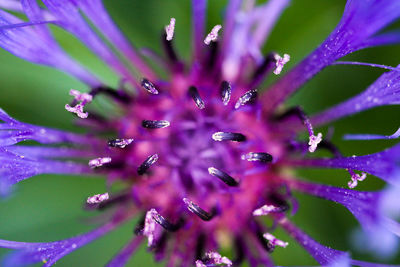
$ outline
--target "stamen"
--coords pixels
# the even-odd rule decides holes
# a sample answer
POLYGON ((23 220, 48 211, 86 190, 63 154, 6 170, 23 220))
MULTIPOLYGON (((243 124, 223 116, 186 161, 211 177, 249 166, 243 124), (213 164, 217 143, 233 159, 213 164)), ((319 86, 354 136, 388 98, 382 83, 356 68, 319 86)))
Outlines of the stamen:
MULTIPOLYGON (((212 252, 210 251, 205 254, 207 264, 217 265, 218 264, 223 264, 229 267, 230 266, 233 264, 231 260, 224 256, 222 256, 217 252, 212 252)), ((206 267, 207 265, 200 260, 197 260, 196 263, 196 267, 206 267)))
POLYGON ((358 185, 358 181, 362 181, 366 179, 367 174, 363 172, 361 175, 358 174, 351 170, 348 170, 351 176, 351 180, 348 183, 349 188, 354 188, 358 185))
POLYGON ((274 213, 281 212, 286 210, 285 208, 279 207, 272 205, 265 205, 253 211, 253 216, 259 216, 268 215, 270 213, 274 213))
POLYGON ((138 167, 137 172, 139 175, 143 175, 158 159, 158 154, 153 154, 155 155, 150 156, 138 167))
POLYGON ((205 107, 205 105, 199 94, 199 93, 196 87, 192 86, 189 89, 189 94, 193 99, 196 105, 199 109, 204 109, 205 107))
POLYGON ((74 102, 81 102, 76 104, 76 105, 72 107, 68 104, 65 105, 65 109, 70 112, 77 114, 77 116, 83 119, 84 119, 88 117, 88 113, 87 112, 83 112, 83 109, 86 104, 91 102, 93 98, 92 95, 86 93, 82 93, 76 90, 71 89, 69 93, 72 96, 74 96, 74 102))
POLYGON ((97 204, 109 199, 109 195, 107 192, 103 194, 97 194, 93 196, 87 198, 87 203, 90 204, 97 204))
POLYGON ((158 91, 153 84, 154 83, 151 83, 148 79, 144 78, 143 78, 141 82, 141 86, 147 91, 152 94, 156 94, 160 93, 158 91))
POLYGON ((253 161, 259 161, 265 163, 267 163, 272 162, 273 158, 271 154, 260 152, 249 152, 249 153, 242 155, 241 158, 242 160, 253 161))
POLYGON ((212 135, 212 139, 215 141, 229 141, 242 142, 246 140, 246 137, 242 134, 238 133, 226 132, 217 132, 212 135))
POLYGON ((154 209, 150 209, 146 214, 145 218, 145 222, 143 231, 143 235, 148 237, 148 245, 149 247, 153 245, 156 223, 155 219, 153 217, 159 213, 154 209))
POLYGON ((170 24, 166 26, 165 27, 166 35, 166 39, 167 41, 171 41, 173 39, 175 26, 175 22, 176 22, 175 18, 171 18, 170 20, 170 24))
POLYGON ((265 233, 263 236, 265 239, 269 241, 271 245, 275 247, 275 246, 279 246, 285 248, 288 244, 288 242, 285 242, 276 238, 276 237, 269 233, 265 233))
POLYGON ((221 82, 220 91, 223 103, 225 106, 228 105, 229 102, 231 97, 231 86, 229 82, 225 81, 221 82))
POLYGON ((124 148, 129 145, 135 140, 133 139, 112 139, 114 140, 109 140, 107 144, 109 145, 107 146, 113 147, 124 148))
POLYGON ((279 75, 283 69, 284 65, 290 61, 290 56, 288 54, 284 54, 283 58, 276 54, 275 56, 276 64, 276 68, 273 72, 274 74, 279 75))
POLYGON ((168 231, 173 232, 177 231, 182 226, 183 222, 183 220, 180 220, 178 223, 174 224, 173 224, 170 222, 157 212, 155 213, 153 213, 153 217, 154 221, 160 225, 165 229, 168 231))
POLYGON ((187 198, 183 198, 184 203, 187 205, 188 210, 200 217, 201 219, 205 221, 209 221, 215 216, 215 212, 209 213, 199 207, 199 206, 188 199, 187 198))
POLYGON ((105 164, 110 163, 112 159, 109 157, 101 157, 103 158, 98 158, 90 160, 88 164, 91 168, 94 168, 103 166, 105 164))
POLYGON ((212 42, 210 41, 216 41, 218 37, 218 33, 219 31, 222 27, 221 25, 217 25, 215 26, 214 26, 210 33, 207 36, 204 41, 205 44, 208 45, 212 42))
POLYGON ((257 90, 249 90, 243 95, 239 98, 235 105, 235 109, 238 109, 239 107, 244 105, 256 99, 258 92, 257 94, 257 90))
POLYGON ((226 184, 230 186, 238 186, 239 184, 235 179, 226 173, 217 169, 213 167, 209 167, 208 170, 209 174, 214 176, 220 179, 226 184))
POLYGON ((309 152, 314 153, 316 149, 318 144, 322 141, 322 133, 318 133, 318 135, 317 136, 313 135, 310 135, 309 138, 309 143, 308 141, 309 148, 309 152))
POLYGON ((318 145, 322 140, 322 134, 318 132, 317 136, 314 135, 314 131, 311 123, 309 119, 304 112, 300 107, 295 107, 290 109, 283 114, 278 117, 278 119, 284 119, 288 117, 293 115, 297 116, 306 127, 309 135, 309 152, 314 153, 318 145))
POLYGON ((153 129, 165 128, 170 126, 170 122, 166 120, 143 120, 142 123, 142 125, 144 128, 153 129))

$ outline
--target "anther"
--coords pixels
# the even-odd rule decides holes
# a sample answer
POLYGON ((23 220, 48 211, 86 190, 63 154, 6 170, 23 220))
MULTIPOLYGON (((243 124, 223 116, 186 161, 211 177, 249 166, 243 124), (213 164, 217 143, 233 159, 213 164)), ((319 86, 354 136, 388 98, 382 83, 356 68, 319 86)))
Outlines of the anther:
POLYGON ((273 72, 274 74, 279 75, 281 72, 285 64, 289 62, 290 60, 290 56, 288 54, 284 54, 284 55, 285 56, 281 57, 277 54, 275 54, 276 65, 276 69, 273 72))
POLYGON ((272 205, 265 205, 253 211, 253 216, 259 216, 268 215, 270 213, 277 213, 281 212, 286 211, 286 208, 284 207, 279 207, 272 205))
POLYGON ((269 233, 266 233, 262 236, 267 240, 268 240, 273 247, 278 246, 285 248, 288 244, 288 242, 285 242, 276 238, 276 237, 269 233))
POLYGON ((97 194, 93 196, 87 198, 87 203, 90 204, 98 204, 104 201, 109 199, 109 195, 107 192, 103 194, 97 194))
POLYGON ((239 184, 235 179, 226 173, 217 169, 213 167, 209 167, 208 170, 209 174, 218 178, 221 180, 226 184, 230 186, 238 186, 239 184))
POLYGON ((183 198, 183 200, 186 205, 188 209, 188 210, 197 215, 201 219, 205 221, 209 221, 215 216, 215 212, 210 213, 202 209, 196 204, 194 203, 190 200, 186 198, 183 198))
POLYGON ((367 175, 366 173, 361 173, 361 175, 354 172, 355 171, 349 170, 347 171, 351 174, 351 179, 348 183, 349 188, 355 188, 358 184, 359 180, 360 181, 366 180, 365 179, 367 175))
POLYGON ((249 153, 242 155, 241 158, 242 160, 253 161, 257 161, 261 162, 266 163, 272 162, 273 158, 271 154, 260 152, 249 152, 249 153))
POLYGON ((83 109, 86 104, 91 102, 93 98, 92 95, 86 93, 82 93, 76 90, 71 89, 69 93, 72 97, 73 95, 75 103, 78 102, 75 106, 71 106, 68 104, 65 105, 65 109, 70 112, 77 114, 77 116, 83 119, 85 119, 89 116, 87 112, 83 112, 83 109))
POLYGON ((105 164, 110 163, 112 159, 109 157, 101 157, 103 158, 98 158, 90 160, 88 164, 91 168, 94 168, 103 166, 105 164))
POLYGON ((205 105, 199 94, 199 93, 196 87, 192 86, 189 89, 189 94, 192 98, 194 101, 196 105, 199 109, 204 109, 205 107, 205 105))
POLYGON ((170 122, 166 120, 143 120, 142 123, 142 125, 144 128, 153 129, 165 128, 170 126, 170 122))
POLYGON ((239 98, 235 105, 235 109, 237 109, 242 106, 250 102, 251 102, 256 99, 258 94, 257 91, 258 90, 249 90, 243 95, 239 98))
POLYGON ((135 140, 133 139, 111 139, 113 140, 109 140, 107 144, 109 145, 107 146, 113 147, 124 148, 129 145, 135 140))
POLYGON ((212 42, 210 41, 216 41, 218 37, 218 33, 219 31, 222 27, 221 25, 217 25, 215 26, 214 26, 210 33, 207 36, 204 41, 205 44, 208 45, 212 42))
POLYGON ((153 213, 153 217, 154 221, 160 225, 166 230, 172 232, 179 230, 183 223, 183 220, 180 220, 178 223, 174 224, 170 222, 157 212, 155 213, 153 213))
POLYGON ((155 155, 150 156, 138 167, 137 172, 140 176, 141 175, 145 174, 148 169, 158 160, 158 154, 153 154, 155 155))
POLYGON ((245 135, 239 133, 225 132, 217 132, 212 135, 212 139, 215 141, 228 141, 243 142, 246 140, 246 136, 243 136, 245 135))
POLYGON ((225 81, 221 82, 220 91, 222 99, 224 105, 228 105, 229 102, 231 97, 231 86, 229 82, 225 81))
POLYGON ((143 78, 141 82, 141 86, 147 91, 152 94, 157 94, 159 93, 157 89, 155 88, 154 84, 149 81, 148 79, 144 78, 143 78))
POLYGON ((170 24, 166 26, 165 27, 166 35, 166 39, 167 41, 171 41, 173 39, 175 26, 175 22, 176 22, 175 18, 171 18, 170 20, 170 24))

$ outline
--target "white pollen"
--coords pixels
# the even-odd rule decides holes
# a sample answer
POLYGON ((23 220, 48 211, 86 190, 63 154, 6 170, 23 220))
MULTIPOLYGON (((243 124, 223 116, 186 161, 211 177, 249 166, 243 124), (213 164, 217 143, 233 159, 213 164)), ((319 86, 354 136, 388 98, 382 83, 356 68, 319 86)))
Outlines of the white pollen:
POLYGON ((89 103, 93 100, 93 96, 89 94, 86 93, 82 93, 76 90, 72 89, 71 89, 69 93, 72 96, 74 96, 74 100, 79 103, 74 106, 73 107, 68 104, 65 105, 65 109, 70 112, 77 114, 77 116, 83 119, 85 119, 88 117, 88 113, 83 111, 84 106, 89 103))
POLYGON ((218 37, 218 33, 219 31, 222 27, 221 25, 217 25, 213 27, 211 31, 206 37, 204 40, 204 42, 207 46, 208 45, 212 42, 210 41, 216 41, 218 37))
POLYGON ((145 218, 145 223, 143 231, 143 235, 147 237, 148 239, 148 245, 149 247, 153 244, 155 232, 156 222, 153 217, 159 214, 158 213, 155 209, 154 209, 150 209, 152 210, 147 211, 145 218))
POLYGON ((166 35, 166 39, 167 41, 171 41, 173 39, 175 27, 175 22, 176 22, 175 18, 171 18, 170 20, 170 24, 165 27, 166 35))
POLYGON ((281 210, 279 208, 274 206, 275 205, 265 205, 260 208, 253 211, 253 216, 260 216, 267 215, 272 212, 276 212, 281 210))
POLYGON ((224 256, 221 256, 218 252, 214 252, 210 251, 205 254, 207 265, 202 261, 200 260, 195 261, 196 267, 205 267, 210 265, 214 266, 215 265, 224 265, 229 267, 233 264, 231 260, 224 256))
POLYGON ((107 192, 103 194, 97 194, 93 196, 89 197, 88 196, 87 203, 90 204, 97 204, 109 199, 109 195, 107 192))
POLYGON ((276 75, 279 75, 283 69, 284 65, 290 61, 290 56, 288 54, 284 54, 283 58, 282 56, 281 58, 277 53, 275 56, 276 63, 276 67, 274 71, 272 72, 276 75))
POLYGON ((313 135, 312 134, 309 138, 308 146, 309 144, 309 152, 314 153, 318 145, 322 140, 322 133, 318 133, 317 136, 313 135))
POLYGON ((276 237, 269 233, 266 233, 262 236, 271 243, 271 245, 275 246, 279 246, 285 248, 288 244, 288 242, 285 242, 276 238, 276 237))
POLYGON ((359 181, 364 181, 367 175, 366 173, 363 173, 360 175, 356 173, 351 170, 349 170, 350 176, 351 174, 351 179, 348 183, 348 187, 352 189, 356 187, 357 186, 359 181))
POLYGON ((88 164, 91 168, 99 167, 104 165, 105 164, 110 163, 112 159, 109 157, 101 157, 103 158, 98 158, 90 160, 88 164))

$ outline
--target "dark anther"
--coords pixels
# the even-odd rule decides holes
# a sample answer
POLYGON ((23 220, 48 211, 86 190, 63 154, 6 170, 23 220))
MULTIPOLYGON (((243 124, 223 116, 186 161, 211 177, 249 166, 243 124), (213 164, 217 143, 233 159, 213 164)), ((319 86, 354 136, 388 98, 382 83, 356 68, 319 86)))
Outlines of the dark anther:
POLYGON ((244 242, 242 238, 238 236, 238 237, 235 238, 235 243, 234 241, 235 247, 235 252, 236 256, 234 260, 233 259, 234 266, 238 266, 244 261, 245 257, 244 246, 244 242))
POLYGON ((195 259, 198 259, 202 257, 205 251, 204 252, 205 247, 206 235, 204 233, 200 233, 197 238, 196 249, 195 248, 196 253, 195 255, 195 259))
POLYGON ((158 91, 153 84, 154 83, 151 83, 148 79, 144 78, 143 78, 141 82, 141 86, 147 91, 152 94, 156 94, 160 93, 158 91))
POLYGON ((229 102, 231 97, 231 86, 229 82, 225 81, 224 80, 221 84, 220 88, 220 92, 222 99, 224 105, 228 105, 229 102))
POLYGON ((138 235, 141 234, 142 234, 144 228, 145 222, 145 216, 147 215, 143 214, 140 218, 140 219, 134 229, 134 234, 138 235))
POLYGON ((93 88, 90 92, 90 93, 93 97, 97 95, 98 94, 102 93, 111 97, 123 103, 129 104, 132 100, 131 96, 130 96, 125 92, 121 90, 116 90, 109 87, 104 86, 100 86, 100 87, 93 88))
POLYGON ((342 154, 338 148, 331 142, 327 140, 322 140, 320 144, 319 143, 319 147, 327 150, 332 153, 335 157, 342 157, 342 154))
POLYGON ((188 210, 197 215, 201 219, 205 221, 210 221, 216 214, 216 209, 213 209, 212 212, 208 212, 204 210, 190 200, 186 198, 183 199, 183 200, 186 205, 188 209, 188 210))
POLYGON ((196 87, 192 86, 189 89, 189 94, 194 101, 196 105, 199 109, 204 109, 205 107, 205 105, 199 94, 199 93, 196 87))
POLYGON ((272 162, 273 158, 270 154, 262 152, 249 152, 249 153, 242 155, 241 158, 242 160, 253 161, 257 161, 261 162, 266 163, 272 162))
POLYGON ((145 128, 152 129, 165 128, 170 126, 170 122, 166 120, 143 120, 142 122, 142 126, 145 128))
POLYGON ((255 71, 252 78, 253 81, 257 81, 269 71, 276 67, 276 62, 275 53, 271 52, 265 57, 261 65, 259 65, 257 69, 255 71))
POLYGON ((109 140, 108 143, 107 143, 109 147, 125 148, 127 146, 131 144, 134 140, 132 139, 111 139, 113 140, 109 140))
POLYGON ((274 250, 275 246, 272 245, 269 241, 264 238, 262 229, 260 225, 259 226, 257 222, 253 222, 254 224, 254 234, 256 235, 257 239, 265 250, 270 253, 272 253, 274 250))
POLYGON ((209 46, 209 50, 210 49, 207 57, 207 61, 206 63, 208 71, 212 69, 214 67, 216 60, 217 55, 218 55, 219 46, 219 42, 211 42, 209 46))
POLYGON ((138 167, 137 172, 139 175, 143 175, 158 159, 158 154, 153 154, 155 155, 150 156, 138 167))
POLYGON ((238 133, 226 132, 217 132, 213 134, 212 137, 214 141, 232 141, 241 142, 246 141, 246 137, 242 134, 238 133))
POLYGON ((256 90, 249 90, 243 95, 239 98, 235 105, 235 109, 237 109, 242 106, 248 103, 250 103, 254 101, 257 97, 258 94, 256 90))
POLYGON ((213 167, 208 168, 209 175, 210 174, 218 178, 226 184, 230 186, 238 186, 239 184, 235 179, 226 173, 217 169, 213 167))
POLYGON ((305 126, 307 124, 305 123, 309 120, 308 119, 305 113, 302 109, 301 107, 297 106, 289 109, 283 113, 274 117, 274 119, 280 121, 284 120, 293 116, 298 117, 305 126))
POLYGON ((277 194, 271 194, 270 196, 269 194, 268 200, 278 209, 274 212, 285 212, 289 210, 290 209, 290 205, 289 204, 285 199, 283 195, 277 194))
POLYGON ((177 56, 172 44, 172 40, 170 41, 166 40, 166 36, 167 36, 165 32, 164 33, 162 36, 162 41, 165 52, 168 58, 171 62, 177 62, 178 60, 177 56))
POLYGON ((158 213, 153 216, 153 218, 154 220, 165 229, 168 231, 173 232, 177 231, 178 230, 182 227, 184 223, 183 219, 181 219, 175 224, 174 224, 170 222, 158 213))

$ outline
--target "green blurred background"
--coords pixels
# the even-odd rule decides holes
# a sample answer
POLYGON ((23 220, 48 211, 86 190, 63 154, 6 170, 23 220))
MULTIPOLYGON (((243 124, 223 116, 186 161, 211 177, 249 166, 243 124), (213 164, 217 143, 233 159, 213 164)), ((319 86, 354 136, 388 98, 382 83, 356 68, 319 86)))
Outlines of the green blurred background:
MULTIPOLYGON (((43 175, 29 179, 18 184, 12 197, 0 202, 0 239, 37 242, 65 239, 93 228, 84 219, 90 217, 87 212, 82 210, 82 203, 88 195, 105 191, 105 180, 82 177, 43 175)), ((74 124, 75 117, 65 111, 64 105, 70 101, 68 94, 70 88, 82 90, 86 87, 77 81, 55 70, 26 62, 1 50, 0 55, 0 106, 11 115, 24 122, 75 131, 80 131, 74 124)), ((190 0, 105 0, 106 5, 113 18, 137 47, 149 47, 160 52, 160 33, 171 17, 177 18, 175 39, 178 52, 186 58, 190 58, 190 0)), ((345 4, 345 0, 292 0, 292 4, 284 13, 269 39, 264 50, 290 54, 292 59, 288 66, 292 66, 315 48, 331 31, 340 19, 345 4)), ((360 92, 380 75, 384 70, 358 66, 332 66, 321 72, 288 102, 292 105, 301 105, 310 115, 360 92)), ((313 197, 298 195, 300 208, 293 220, 302 228, 317 240, 336 249, 351 250, 355 259, 374 260, 372 256, 353 249, 350 241, 351 233, 357 226, 357 222, 345 208, 313 197)), ((346 155, 371 153, 392 145, 397 141, 340 141, 343 133, 367 133, 392 134, 400 125, 399 107, 381 107, 337 122, 331 125, 335 130, 333 140, 346 155)), ((102 266, 131 238, 134 222, 129 222, 117 230, 97 241, 67 256, 58 262, 56 266, 102 266)), ((112 85, 117 84, 117 78, 92 54, 75 39, 61 30, 54 30, 62 45, 72 55, 91 68, 112 85)), ((278 229, 277 235, 291 244, 285 249, 277 249, 272 255, 278 265, 316 265, 312 258, 288 236, 278 229)), ((400 46, 367 49, 347 57, 347 59, 384 64, 395 66, 400 62, 400 46)), ((349 178, 345 171, 335 170, 301 170, 299 176, 312 180, 345 187, 349 178)), ((222 16, 226 2, 221 0, 211 0, 208 8, 207 29, 222 22, 222 16)), ((157 266, 143 245, 130 261, 129 266, 157 266)), ((362 190, 380 189, 385 185, 374 176, 370 176, 356 188, 362 190)), ((400 263, 399 256, 387 262, 400 263)), ((322 128, 322 133, 327 134, 327 128, 322 128)), ((7 251, 1 248, 0 256, 7 251)), ((400 28, 398 22, 394 27, 400 28)))

